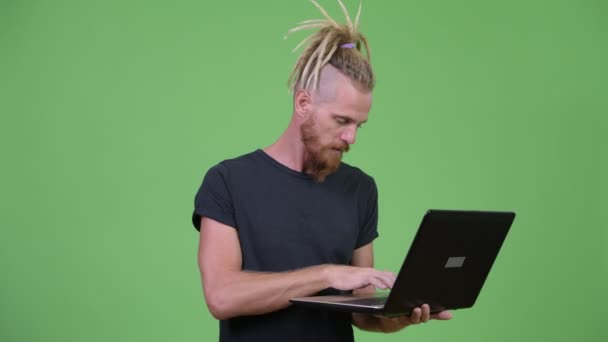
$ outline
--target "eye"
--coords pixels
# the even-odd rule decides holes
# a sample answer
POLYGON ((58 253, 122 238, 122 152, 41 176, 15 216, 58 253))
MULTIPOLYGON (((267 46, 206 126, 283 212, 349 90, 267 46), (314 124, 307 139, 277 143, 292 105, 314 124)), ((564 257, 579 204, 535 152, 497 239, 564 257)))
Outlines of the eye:
POLYGON ((343 117, 335 117, 336 122, 339 124, 343 125, 348 123, 348 119, 347 119, 343 117))

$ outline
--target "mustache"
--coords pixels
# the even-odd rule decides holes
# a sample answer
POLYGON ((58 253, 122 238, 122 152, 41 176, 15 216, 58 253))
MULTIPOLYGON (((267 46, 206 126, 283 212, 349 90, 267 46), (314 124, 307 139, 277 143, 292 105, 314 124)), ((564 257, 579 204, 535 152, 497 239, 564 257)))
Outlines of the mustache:
POLYGON ((350 149, 350 145, 346 143, 344 143, 342 144, 333 146, 332 148, 338 149, 344 152, 348 152, 350 149))

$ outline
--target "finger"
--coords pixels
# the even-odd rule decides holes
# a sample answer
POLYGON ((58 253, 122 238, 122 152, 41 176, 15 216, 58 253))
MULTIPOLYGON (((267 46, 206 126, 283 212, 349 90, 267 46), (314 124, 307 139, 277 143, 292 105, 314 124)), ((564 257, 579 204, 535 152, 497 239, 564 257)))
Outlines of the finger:
POLYGON ((419 308, 414 308, 410 317, 410 322, 413 324, 418 324, 420 323, 421 315, 421 309, 419 308))
POLYGON ((384 283, 386 284, 387 288, 392 288, 395 281, 395 279, 394 274, 393 274, 389 272, 382 272, 378 271, 376 274, 377 277, 381 278, 384 283))
POLYGON ((423 304, 421 308, 421 322, 424 323, 428 322, 430 319, 430 306, 427 304, 423 304))
POLYGON ((394 279, 396 276, 396 274, 394 272, 387 270, 386 270, 382 271, 382 272, 393 277, 394 279))
POLYGON ((388 271, 383 271, 382 273, 385 277, 386 279, 390 280, 391 283, 394 283, 396 279, 396 277, 395 273, 388 271))
POLYGON ((390 287, 392 288, 396 280, 396 276, 395 274, 391 272, 386 272, 388 273, 387 275, 390 282, 390 287))
POLYGON ((431 315, 432 320, 433 319, 440 320, 448 320, 452 319, 453 316, 451 312, 449 311, 442 311, 438 313, 431 315))
POLYGON ((381 279, 372 277, 369 281, 375 288, 382 289, 387 289, 387 286, 381 279))
POLYGON ((354 289, 353 294, 360 294, 375 293, 376 291, 376 289, 374 285, 368 284, 368 285, 363 287, 359 289, 354 289))
POLYGON ((387 276, 379 276, 379 278, 388 289, 392 288, 392 287, 394 283, 391 279, 386 277, 387 276))
POLYGON ((385 289, 391 288, 392 282, 391 284, 388 280, 383 277, 382 273, 373 269, 370 270, 372 271, 368 274, 369 280, 369 282, 373 284, 376 288, 385 289))

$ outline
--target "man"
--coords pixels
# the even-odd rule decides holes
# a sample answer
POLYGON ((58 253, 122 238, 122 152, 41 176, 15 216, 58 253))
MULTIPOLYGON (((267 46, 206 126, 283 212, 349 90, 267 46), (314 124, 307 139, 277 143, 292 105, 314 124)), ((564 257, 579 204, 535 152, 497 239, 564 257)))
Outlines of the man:
POLYGON ((313 310, 290 305, 289 299, 321 293, 366 292, 390 288, 395 280, 393 273, 373 269, 373 241, 377 236, 377 190, 374 180, 359 169, 341 162, 342 155, 355 142, 357 129, 367 121, 372 102, 372 92, 375 82, 369 59, 369 50, 365 37, 358 32, 360 9, 353 23, 340 0, 348 24, 337 24, 316 2, 312 1, 327 19, 304 22, 290 32, 308 28, 320 28, 318 32, 306 39, 309 44, 297 62, 290 78, 294 101, 291 123, 274 144, 237 158, 224 161, 209 170, 196 196, 193 223, 200 232, 199 264, 206 302, 212 315, 220 321, 220 341, 273 341, 277 340, 306 341, 353 341, 352 324, 364 330, 390 332, 433 319, 450 319, 449 311, 430 316, 428 304, 416 309, 410 316, 392 319, 369 315, 313 310), (363 44, 366 55, 360 51, 363 44))

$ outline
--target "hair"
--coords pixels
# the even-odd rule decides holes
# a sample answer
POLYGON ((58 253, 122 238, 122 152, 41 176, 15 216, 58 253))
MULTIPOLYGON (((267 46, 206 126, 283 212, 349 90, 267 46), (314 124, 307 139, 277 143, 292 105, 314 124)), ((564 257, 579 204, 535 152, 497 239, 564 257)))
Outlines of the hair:
POLYGON ((358 31, 361 11, 361 2, 354 22, 351 18, 346 8, 341 0, 337 0, 346 19, 346 24, 340 24, 330 17, 326 10, 314 0, 310 0, 321 12, 325 19, 315 19, 302 21, 288 31, 284 38, 297 31, 315 28, 320 30, 301 41, 293 50, 293 53, 306 43, 309 44, 298 59, 288 80, 288 86, 294 94, 299 89, 305 89, 314 91, 318 88, 321 70, 328 63, 337 69, 351 80, 355 81, 371 92, 375 85, 375 79, 371 65, 371 54, 366 37, 358 31), (344 44, 355 44, 354 48, 340 47, 344 44), (361 50, 361 47, 365 47, 365 56, 361 50))

